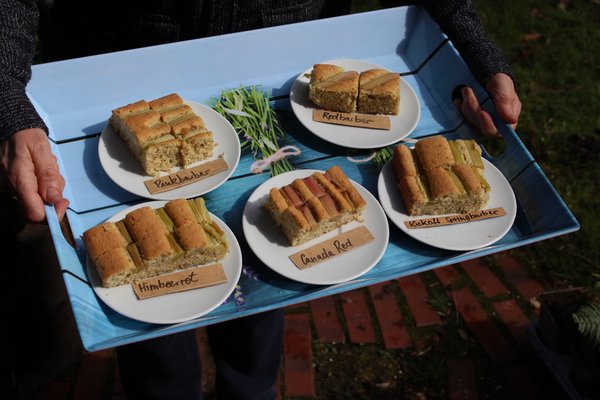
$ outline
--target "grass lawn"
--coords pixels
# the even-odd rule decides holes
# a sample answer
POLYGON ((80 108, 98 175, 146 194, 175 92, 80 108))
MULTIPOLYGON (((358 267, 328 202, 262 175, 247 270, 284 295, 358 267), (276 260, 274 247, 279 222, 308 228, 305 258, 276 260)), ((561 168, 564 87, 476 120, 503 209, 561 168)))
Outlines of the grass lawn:
MULTIPOLYGON (((549 289, 578 286, 600 293, 600 264, 598 211, 600 207, 598 177, 600 170, 600 18, 600 0, 505 0, 473 0, 490 38, 503 50, 515 72, 523 108, 517 132, 556 189, 582 225, 578 232, 515 249, 511 252, 537 281, 549 289)), ((340 393, 350 393, 364 399, 398 398, 399 387, 407 398, 448 398, 447 387, 448 381, 445 362, 447 358, 466 356, 476 361, 479 394, 482 399, 505 399, 503 375, 476 343, 465 339, 467 334, 451 309, 452 302, 441 290, 434 306, 440 315, 447 315, 442 328, 431 332, 409 326, 412 335, 432 344, 426 353, 385 351, 379 346, 363 346, 315 344, 313 348, 318 398, 344 398, 340 393)), ((353 6, 353 11, 360 12, 380 8, 378 1, 358 1, 353 6)), ((493 266, 496 260, 491 256, 482 261, 493 266)))
MULTIPOLYGON (((501 48, 514 70, 518 84, 518 91, 523 107, 517 132, 551 182, 582 226, 578 232, 517 249, 512 252, 547 287, 581 286, 600 289, 600 233, 598 221, 599 198, 597 194, 600 169, 600 68, 600 0, 521 0, 517 1, 473 0, 489 38, 501 48)), ((353 12, 361 12, 381 8, 378 1, 353 1, 353 12)))
POLYGON ((517 249, 513 253, 548 287, 579 286, 600 288, 600 263, 598 211, 600 204, 597 194, 600 169, 600 74, 600 5, 598 1, 589 0, 535 1, 531 0, 509 1, 475 0, 476 5, 490 38, 504 51, 514 70, 518 80, 518 91, 523 104, 523 109, 517 131, 549 179, 580 222, 581 228, 578 232, 517 249))

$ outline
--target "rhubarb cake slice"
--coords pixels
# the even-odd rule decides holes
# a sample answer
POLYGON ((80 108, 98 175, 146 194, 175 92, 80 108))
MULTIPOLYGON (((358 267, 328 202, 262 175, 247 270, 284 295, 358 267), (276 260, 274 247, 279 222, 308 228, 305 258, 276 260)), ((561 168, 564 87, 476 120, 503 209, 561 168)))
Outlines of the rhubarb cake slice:
POLYGON ((357 105, 357 110, 359 113, 372 114, 389 114, 398 115, 400 106, 400 77, 398 73, 394 73, 381 69, 371 69, 366 71, 361 72, 359 78, 359 93, 357 105))
POLYGON ((130 152, 142 166, 146 174, 156 176, 163 172, 169 172, 175 167, 185 167, 192 163, 212 156, 214 145, 212 132, 206 128, 202 119, 193 112, 192 108, 183 101, 179 95, 175 93, 150 101, 141 100, 113 110, 109 119, 110 125, 126 144, 130 152))
POLYGON ((216 222, 212 220, 202 197, 194 199, 179 199, 173 200, 156 209, 147 206, 131 211, 122 219, 116 222, 104 222, 85 231, 83 235, 83 241, 104 287, 112 287, 133 282, 137 280, 165 274, 176 270, 217 261, 225 257, 228 251, 228 244, 225 234, 216 222))
POLYGON ((432 137, 420 140, 415 145, 414 150, 401 143, 395 147, 392 159, 392 165, 405 206, 409 215, 437 215, 481 210, 489 200, 490 187, 484 176, 484 166, 481 156, 481 147, 473 140, 448 140, 439 134, 432 137))
POLYGON ((190 106, 184 103, 180 96, 174 93, 149 102, 150 108, 161 114, 161 120, 171 126, 171 133, 176 137, 181 140, 181 144, 179 156, 180 165, 184 167, 197 161, 207 159, 213 155, 214 144, 212 132, 207 129, 201 117, 195 114, 190 106))
POLYGON ((286 236, 290 245, 297 246, 352 221, 361 219, 366 202, 341 169, 337 166, 333 166, 324 173, 316 172, 305 178, 295 180, 284 186, 271 189, 264 207, 277 226, 286 236))
POLYGON ((346 71, 341 67, 329 64, 314 64, 309 84, 309 99, 318 106, 326 110, 337 111, 351 113, 356 110, 356 106, 358 94, 358 80, 359 74, 355 71, 346 71))

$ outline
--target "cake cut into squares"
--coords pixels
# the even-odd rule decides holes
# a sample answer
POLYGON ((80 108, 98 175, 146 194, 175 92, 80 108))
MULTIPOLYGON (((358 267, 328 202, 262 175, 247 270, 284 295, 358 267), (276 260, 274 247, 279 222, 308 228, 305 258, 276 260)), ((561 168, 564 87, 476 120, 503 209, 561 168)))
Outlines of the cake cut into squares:
POLYGON ((324 173, 317 172, 305 178, 296 179, 288 184, 278 188, 272 188, 264 205, 266 211, 278 227, 285 235, 290 245, 297 246, 355 220, 361 220, 366 202, 341 169, 337 166, 333 166, 324 173))
POLYGON ((489 200, 490 187, 484 176, 484 166, 481 156, 481 147, 473 140, 448 140, 439 134, 432 137, 419 140, 412 149, 401 143, 395 147, 392 159, 392 164, 402 198, 409 215, 436 215, 467 212, 481 210, 489 200))
POLYGON ((318 106, 326 110, 337 111, 351 113, 355 111, 358 97, 358 86, 359 76, 356 71, 346 71, 341 67, 329 64, 314 64, 309 84, 309 99, 318 106))
POLYGON ((398 73, 394 73, 383 69, 372 69, 361 72, 359 78, 359 95, 357 105, 357 110, 359 113, 372 114, 389 114, 398 115, 400 108, 400 100, 401 96, 400 85, 400 77, 398 73))
POLYGON ((214 142, 212 132, 207 129, 202 118, 195 114, 190 106, 185 103, 178 94, 174 93, 149 101, 141 100, 113 110, 109 122, 111 126, 126 144, 130 152, 142 166, 146 174, 157 177, 162 172, 169 172, 175 167, 185 167, 197 161, 209 158, 213 155, 214 142))
POLYGON ((228 243, 224 232, 210 216, 202 198, 193 199, 178 199, 170 201, 160 208, 142 207, 130 212, 122 219, 116 222, 105 222, 89 229, 83 233, 83 241, 104 287, 112 287, 190 267, 217 261, 225 257, 228 251, 228 243))

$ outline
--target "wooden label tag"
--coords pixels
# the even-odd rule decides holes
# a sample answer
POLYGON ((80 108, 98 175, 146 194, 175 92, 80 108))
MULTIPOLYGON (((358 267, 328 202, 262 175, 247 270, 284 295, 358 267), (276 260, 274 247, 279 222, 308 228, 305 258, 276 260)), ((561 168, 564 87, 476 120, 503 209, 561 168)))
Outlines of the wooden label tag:
POLYGON ((361 226, 341 234, 291 255, 289 257, 296 266, 300 269, 305 269, 352 250, 375 239, 369 230, 365 226, 361 226))
POLYGON ((434 227, 446 225, 458 224, 499 217, 506 215, 505 210, 501 207, 473 212, 429 218, 419 219, 407 221, 404 221, 405 226, 409 229, 416 229, 434 227))
POLYGON ((139 300, 141 300, 166 294, 190 290, 224 283, 228 281, 221 263, 217 263, 206 266, 200 266, 137 281, 130 283, 139 300))
POLYGON ((347 113, 315 109, 313 112, 313 121, 341 125, 361 127, 365 128, 387 130, 391 129, 391 125, 389 117, 382 115, 359 114, 355 113, 347 113))
POLYGON ((164 176, 147 180, 144 183, 151 194, 159 193, 175 189, 198 181, 226 170, 230 167, 223 158, 218 158, 216 159, 188 169, 184 169, 174 173, 164 176))

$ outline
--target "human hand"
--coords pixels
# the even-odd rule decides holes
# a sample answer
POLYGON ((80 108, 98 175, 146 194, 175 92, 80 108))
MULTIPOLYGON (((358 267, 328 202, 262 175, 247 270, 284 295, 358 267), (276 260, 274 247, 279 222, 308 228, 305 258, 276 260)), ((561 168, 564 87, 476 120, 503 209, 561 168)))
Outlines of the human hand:
MULTIPOLYGON (((486 88, 494 103, 497 111, 502 120, 516 129, 522 105, 516 92, 513 81, 507 74, 499 73, 491 77, 486 83, 486 88)), ((466 86, 461 89, 461 96, 454 99, 455 104, 467 121, 467 122, 484 135, 495 138, 500 138, 500 135, 490 115, 486 111, 481 108, 472 88, 466 86)))
POLYGON ((9 190, 16 196, 23 209, 26 218, 31 222, 39 223, 45 221, 45 213, 44 204, 54 204, 60 220, 64 215, 69 201, 61 196, 66 182, 59 172, 56 157, 52 154, 46 133, 42 129, 32 128, 17 132, 11 136, 0 145, 0 186, 9 190))

